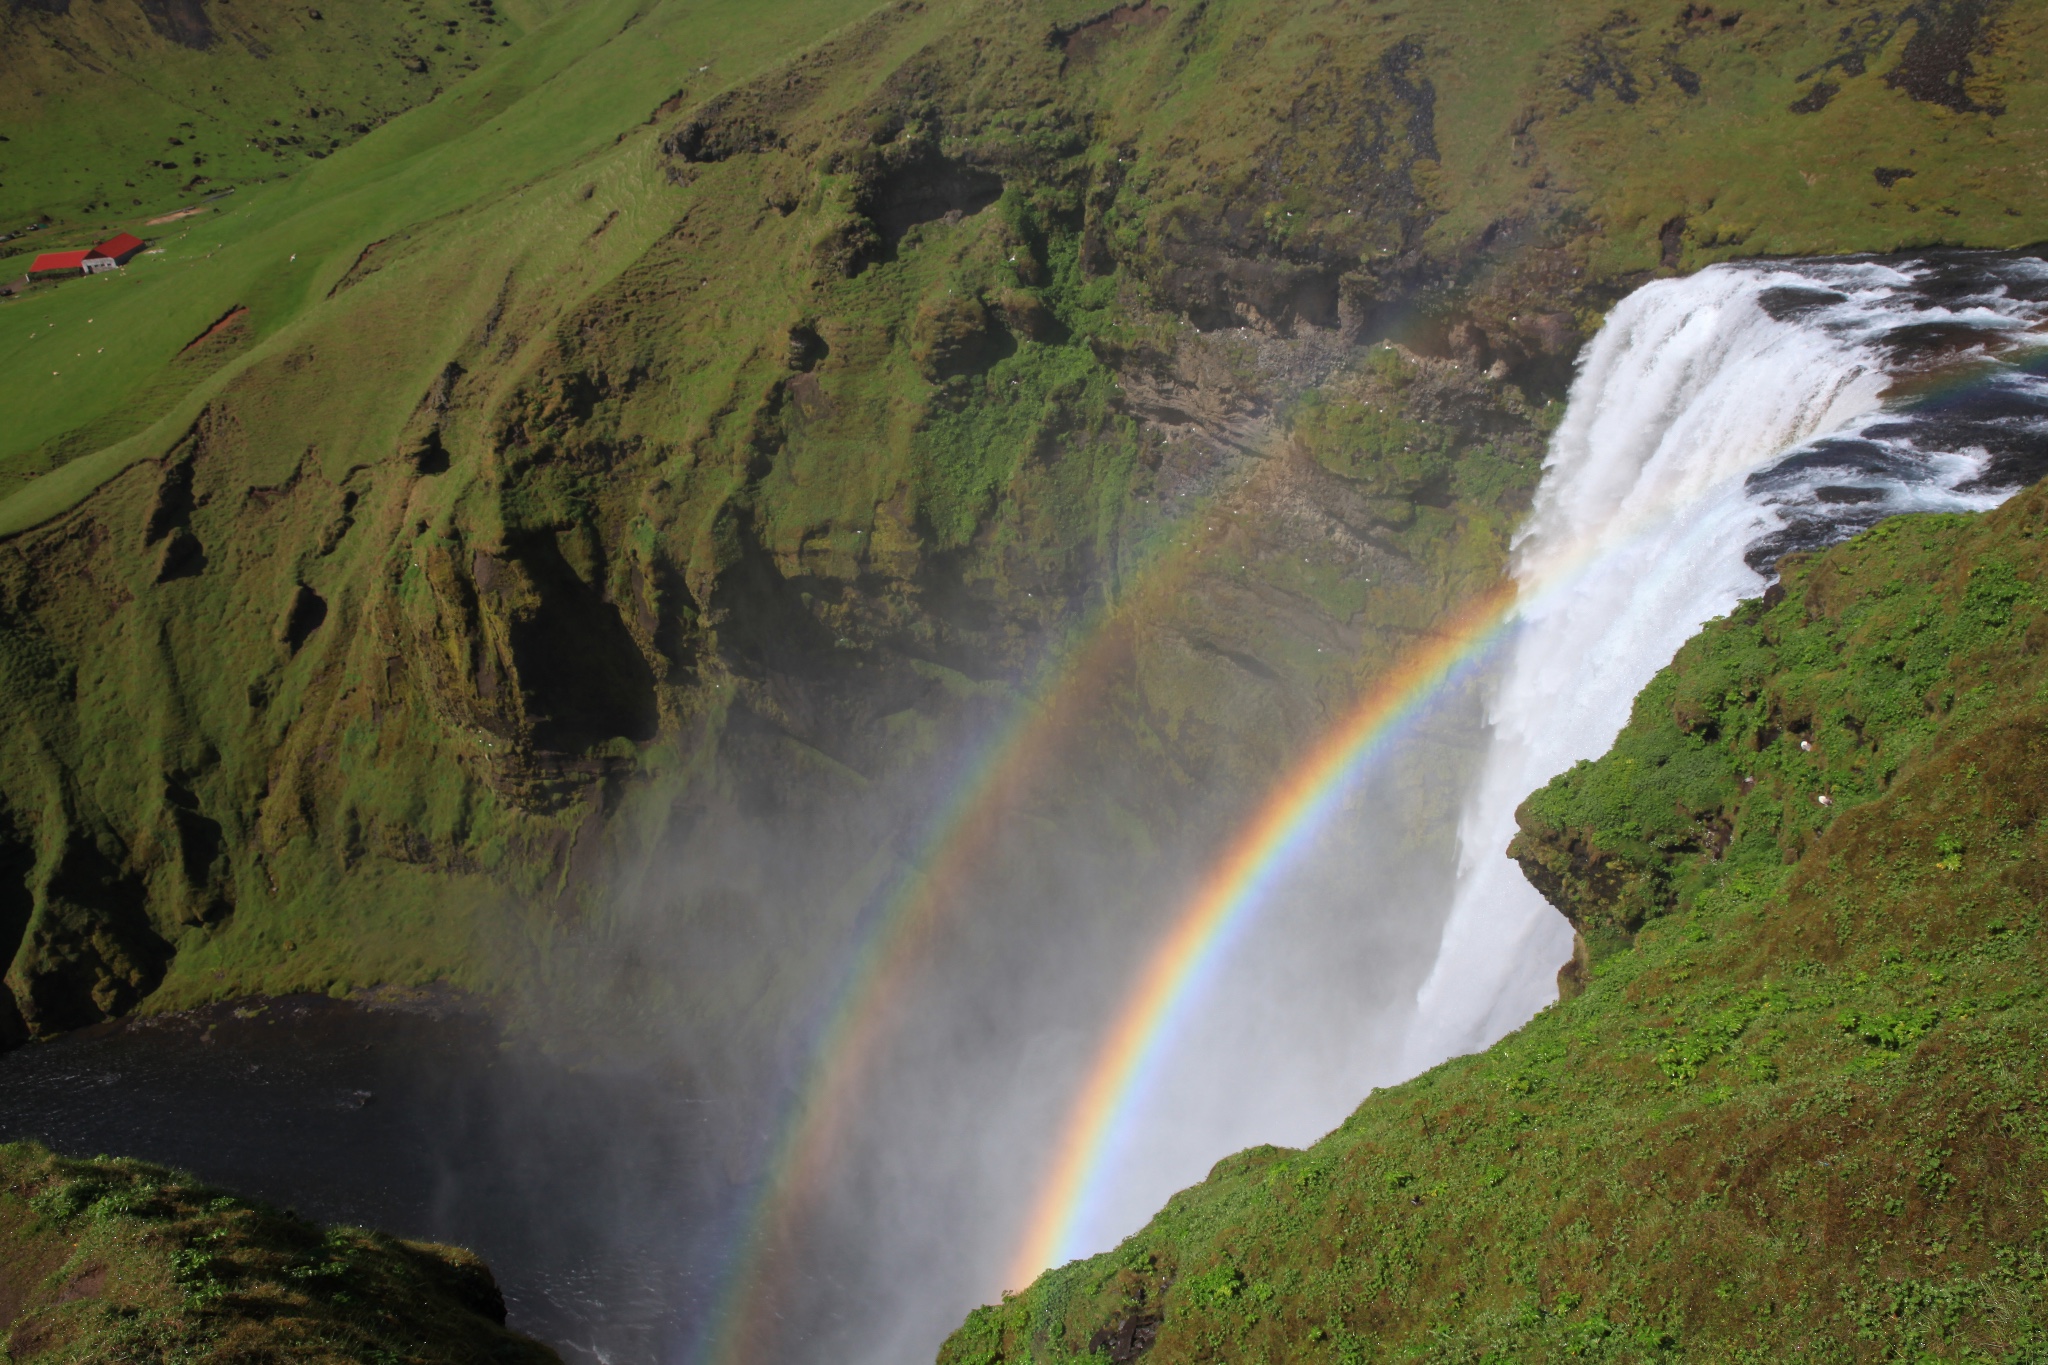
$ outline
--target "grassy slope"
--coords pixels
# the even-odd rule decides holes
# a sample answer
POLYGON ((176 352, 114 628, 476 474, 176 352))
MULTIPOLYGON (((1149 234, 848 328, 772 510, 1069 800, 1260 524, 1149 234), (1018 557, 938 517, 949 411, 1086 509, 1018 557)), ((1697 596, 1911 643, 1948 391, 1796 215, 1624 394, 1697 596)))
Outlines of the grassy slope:
POLYGON ((1986 517, 1903 517, 1818 557, 1788 563, 1782 601, 1748 603, 1692 640, 1644 693, 1611 753, 1561 776, 1524 804, 1515 853, 1585 935, 1581 990, 1484 1054, 1458 1059, 1366 1101, 1340 1129, 1305 1151, 1258 1149, 1228 1159, 1116 1251, 1051 1272, 1022 1294, 976 1313, 939 1356, 946 1363, 1103 1358, 1089 1348, 1133 1320, 1157 1335, 1147 1360, 2037 1360, 2048 1339, 2041 1040, 2048 757, 2042 748, 2047 492, 2036 489, 1986 517))
POLYGON ((0 1346, 15 1365, 92 1361, 357 1362, 537 1365, 557 1359, 550 1349, 505 1330, 503 1301, 487 1268, 468 1252, 349 1228, 324 1228, 200 1185, 182 1174, 133 1160, 62 1160, 31 1144, 9 1144, 0 1151, 0 1346))
MULTIPOLYGON (((145 400, 177 406, 154 430, 181 434, 224 388, 236 394, 217 538, 200 513, 212 562, 230 569, 185 584, 184 601, 151 590, 164 546, 144 534, 155 483, 109 490, 134 508, 120 541, 128 554, 92 555, 91 571, 121 599, 141 593, 148 617, 81 651, 83 705, 52 704, 33 681, 13 693, 43 731, 106 753, 128 747, 138 714, 148 735, 131 791, 110 786, 104 769, 75 795, 59 774, 13 787, 11 805, 76 810, 165 809, 166 817, 144 816, 172 841, 203 903, 220 888, 212 851, 231 839, 249 891, 293 894, 333 883, 332 865, 257 874, 247 857, 259 793, 275 779, 277 737, 300 702, 312 657, 300 658, 300 678, 275 679, 293 579, 382 574, 384 544, 358 555, 363 536, 344 540, 359 494, 333 487, 356 465, 388 464, 401 420, 446 361, 447 348, 483 332, 506 344, 616 271, 667 225, 649 216, 648 138, 624 152, 609 150, 617 128, 633 126, 675 88, 782 54, 834 15, 807 5, 774 22, 734 23, 729 9, 693 7, 675 17, 623 4, 582 6, 531 37, 456 92, 391 124, 302 177, 244 196, 173 249, 105 286, 94 279, 14 303, 57 330, 99 328, 122 338, 123 358, 170 354, 234 305, 248 307, 245 337, 191 395, 146 374, 92 388, 117 430, 155 418, 145 400), (387 253, 341 293, 352 309, 308 331, 305 320, 376 241, 387 253), (164 774, 182 788, 196 769, 203 813, 196 824, 162 806, 164 774), (316 487, 301 487, 292 471, 314 450, 316 487), (282 707, 251 717, 251 699, 279 689, 282 707), (407 395, 379 415, 364 393, 407 395), (131 689, 145 676, 155 697, 138 707, 131 689), (222 658, 220 628, 242 637, 222 658), (238 810, 222 831, 210 812, 238 810), (359 376, 355 388, 333 384, 333 374, 359 376), (188 681, 163 695, 165 673, 188 681), (193 754, 227 753, 225 768, 193 754)), ((318 901, 335 955, 285 957, 280 944, 322 937, 290 913, 269 918, 238 976, 267 961, 277 973, 262 986, 430 977, 477 959, 466 916, 478 900, 460 875, 422 879, 401 850, 340 904, 318 901)), ((383 794, 381 746, 405 744, 398 725, 375 724, 358 778, 373 789, 361 800, 433 838, 437 821, 471 819, 459 779, 451 808, 445 776, 383 794)), ((17 668, 47 678, 49 641, 99 629, 87 601, 76 598, 10 641, 17 668)), ((25 443, 80 412, 47 392, 62 376, 21 380, 19 351, 12 388, 26 399, 9 434, 25 443)), ((59 473, 117 471, 149 450, 150 430, 59 473)), ((369 504, 389 528, 404 514, 409 480, 369 504)), ((306 747, 331 745, 354 716, 328 717, 306 747)), ((31 520, 51 492, 45 483, 8 506, 31 520)), ((123 895, 97 867, 80 901, 123 895)), ((145 925, 125 962, 146 962, 155 951, 145 925)), ((503 850, 470 850, 468 863, 498 861, 503 850)), ((203 480, 196 496, 203 508, 215 495, 203 480)), ((35 549, 22 566, 51 562, 35 549)))
MULTIPOLYGON (((1001 0, 902 7, 641 6, 608 0, 560 14, 439 97, 290 178, 238 195, 126 272, 0 302, 0 466, 6 732, 0 924, 26 934, 10 981, 36 1029, 210 993, 438 978, 498 983, 546 924, 500 910, 508 891, 532 908, 665 844, 699 854, 674 825, 765 783, 767 805, 854 796, 946 750, 1117 597, 1124 647, 1054 785, 1103 794, 1073 818, 1147 842, 1244 797, 1416 631, 1496 575, 1564 362, 1616 293, 1668 258, 1681 268, 1739 253, 2007 243, 2048 236, 2048 189, 2022 174, 2042 128, 2042 18, 2014 5, 1946 47, 1965 83, 1902 88, 1924 29, 1902 10, 1774 4, 1707 21, 1621 23, 1603 5, 1441 5, 1369 19, 1294 4, 1207 6, 1086 29, 1090 6, 1001 0), (999 202, 877 240, 967 172, 1003 181, 999 202), (1130 593, 1134 568, 1178 546, 1196 564, 1169 591, 1130 593), (1432 355, 1379 369, 1364 344, 1390 331, 1432 355), (1810 69, 1840 88, 1818 113, 1795 113, 1810 69), (1928 163, 1881 191, 1870 168, 1928 163)), ((844 919, 852 876, 830 871, 792 901, 844 919)))
POLYGON ((9 6, 0 24, 0 232, 16 232, 41 222, 46 228, 0 248, 0 275, 21 273, 14 252, 65 248, 229 189, 279 178, 321 158, 460 79, 553 12, 548 3, 445 0, 399 5, 343 0, 320 7, 278 4, 113 6, 44 2, 9 6))
MULTIPOLYGON (((0 528, 17 529, 49 514, 186 428, 201 402, 239 368, 231 358, 241 346, 289 348, 278 336, 329 295, 371 243, 385 243, 381 287, 423 272, 387 269, 391 258, 430 252, 446 298, 411 296, 399 306, 444 329, 441 336, 392 338, 393 323, 376 315, 329 319, 322 340, 347 339, 326 363, 349 380, 320 383, 346 411, 363 410, 350 385, 381 389, 408 369, 393 347, 422 349, 474 328, 515 266, 545 278, 545 306, 560 307, 645 246, 659 225, 634 222, 652 188, 646 168, 620 167, 618 154, 582 163, 672 93, 720 79, 698 66, 744 74, 859 7, 791 14, 787 24, 734 25, 725 9, 646 17, 638 4, 580 6, 490 62, 472 81, 295 177, 245 192, 212 214, 166 227, 161 256, 144 257, 127 271, 36 291, 10 305, 0 375, 16 416, 0 443, 0 468, 23 480, 86 450, 99 458, 52 486, 26 489, 0 506, 0 528), (200 355, 185 348, 236 306, 250 310, 231 342, 200 355), (608 171, 625 181, 601 208, 575 197, 608 171), (612 208, 627 216, 594 251, 582 239, 612 208), (156 446, 117 440, 161 416, 168 406, 175 417, 151 430, 156 446)), ((335 462, 356 458, 403 419, 402 408, 334 452, 335 462)), ((334 425, 331 414, 307 414, 315 428, 334 425)))

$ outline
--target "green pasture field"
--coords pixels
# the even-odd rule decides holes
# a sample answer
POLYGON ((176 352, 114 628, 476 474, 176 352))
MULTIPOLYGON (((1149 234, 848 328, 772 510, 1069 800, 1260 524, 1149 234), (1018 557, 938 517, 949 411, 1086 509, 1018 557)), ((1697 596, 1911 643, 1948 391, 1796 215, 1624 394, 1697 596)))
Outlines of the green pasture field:
POLYGON ((96 4, 11 6, 0 24, 0 234, 48 222, 49 230, 23 238, 46 250, 66 237, 141 222, 226 190, 278 178, 329 155, 405 110, 436 97, 546 20, 556 7, 544 0, 328 0, 305 4, 245 3, 181 9, 96 4))
MULTIPOLYGON (((245 354, 291 345, 303 316, 329 296, 375 242, 410 264, 390 272, 425 292, 394 300, 372 323, 320 334, 322 401, 345 409, 350 388, 424 387, 431 374, 404 379, 388 363, 425 333, 460 335, 476 326, 511 275, 561 299, 598 287, 668 227, 668 188, 653 167, 652 111, 667 97, 707 95, 865 8, 858 3, 793 6, 767 14, 745 3, 645 5, 638 0, 600 0, 567 11, 485 65, 461 86, 314 166, 251 188, 153 234, 154 249, 122 272, 45 284, 0 304, 0 384, 11 413, 0 439, 0 534, 44 519, 134 460, 152 455, 240 370, 240 356, 200 373, 178 359, 207 328, 237 308, 247 309, 245 354), (93 457, 55 482, 22 487, 83 453, 93 457)), ((322 454, 334 469, 396 433, 377 424, 322 454)))

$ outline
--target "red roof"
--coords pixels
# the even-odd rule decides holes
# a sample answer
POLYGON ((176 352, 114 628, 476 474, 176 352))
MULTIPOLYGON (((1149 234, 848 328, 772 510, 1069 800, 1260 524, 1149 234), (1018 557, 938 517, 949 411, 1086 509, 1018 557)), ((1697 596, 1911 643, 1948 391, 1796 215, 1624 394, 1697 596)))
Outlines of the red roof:
POLYGON ((31 274, 49 271, 83 268, 83 263, 90 253, 87 249, 61 252, 45 253, 38 256, 30 267, 31 274))
POLYGON ((129 233, 123 232, 99 244, 91 253, 101 256, 116 258, 131 254, 145 245, 144 241, 129 233))

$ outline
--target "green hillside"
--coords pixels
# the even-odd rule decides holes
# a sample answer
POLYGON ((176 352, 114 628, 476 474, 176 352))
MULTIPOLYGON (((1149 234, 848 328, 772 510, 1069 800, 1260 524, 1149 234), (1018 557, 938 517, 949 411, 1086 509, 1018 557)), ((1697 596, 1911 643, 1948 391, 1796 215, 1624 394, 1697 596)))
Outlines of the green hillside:
POLYGON ((1050 1272, 1025 1292, 976 1313, 939 1354, 942 1365, 1079 1360, 1199 1360, 2036 1361, 2048 1347, 2048 1147, 2042 1112, 2048 756, 2043 747, 2048 491, 2037 488, 1988 516, 1901 517, 1818 557, 1786 562, 1783 587, 1708 626, 1645 691, 1611 752, 1562 775, 1523 804, 1513 855, 1580 932, 1580 953, 1560 976, 1568 998, 1501 1043, 1367 1099, 1339 1129, 1303 1152, 1262 1147, 1227 1159, 1115 1251, 1050 1272))
POLYGON ((340 0, 322 6, 181 1, 128 5, 29 0, 0 15, 0 235, 44 228, 0 247, 0 273, 20 274, 11 252, 91 243, 92 235, 203 203, 213 195, 290 175, 457 82, 546 18, 553 6, 533 0, 445 0, 399 5, 340 0))
POLYGON ((56 1365, 60 1362, 170 1361, 351 1363, 372 1361, 411 1365, 549 1365, 555 1352, 504 1329, 504 1302, 488 1269, 466 1251, 347 1228, 328 1228, 206 1187, 181 1173, 131 1160, 63 1160, 30 1143, 0 1146, 0 1351, 12 1365, 56 1365))
MULTIPOLYGON (((491 989, 528 972, 559 920, 742 788, 796 821, 916 772, 1111 605, 1132 643, 1065 768, 1073 826, 1146 842, 1215 827, 1419 628, 1494 579, 1571 354, 1610 300, 1647 274, 1740 254, 2022 242, 2048 234, 2038 176, 2043 21, 2028 8, 1876 9, 1844 31, 1833 7, 1788 4, 1636 23, 1595 5, 1447 5, 1358 16, 1283 4, 1101 10, 1068 3, 664 7, 594 0, 545 21, 432 100, 288 177, 239 190, 118 276, 59 283, 0 304, 0 480, 0 651, 7 674, 0 827, 21 945, 9 977, 29 1032, 232 992, 444 978, 491 989), (1175 593, 1130 593, 1127 578, 1199 527, 1219 540, 1175 593)), ((859 837, 806 896, 829 931, 873 844, 859 837)))

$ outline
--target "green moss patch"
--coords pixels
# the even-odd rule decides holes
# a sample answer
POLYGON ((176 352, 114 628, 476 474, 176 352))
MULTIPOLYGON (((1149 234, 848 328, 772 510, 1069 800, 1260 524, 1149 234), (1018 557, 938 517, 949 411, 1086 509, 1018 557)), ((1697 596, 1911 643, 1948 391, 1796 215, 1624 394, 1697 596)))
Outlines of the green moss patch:
POLYGON ((19 1363, 221 1361, 387 1362, 391 1365, 536 1365, 557 1360, 552 1350, 504 1329, 504 1302, 488 1269, 467 1251, 349 1228, 326 1228, 203 1185, 179 1172, 133 1160, 59 1158, 32 1143, 0 1146, 0 1330, 8 1360, 19 1363))

